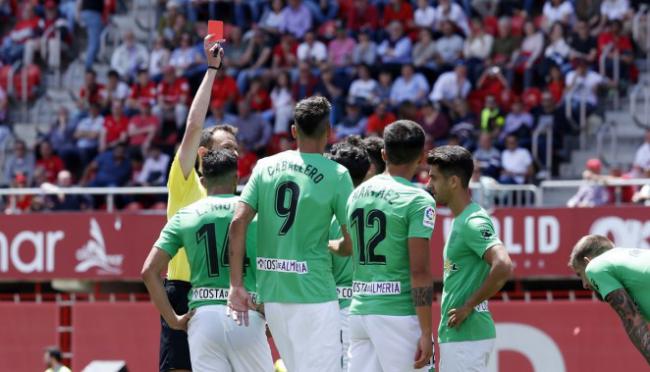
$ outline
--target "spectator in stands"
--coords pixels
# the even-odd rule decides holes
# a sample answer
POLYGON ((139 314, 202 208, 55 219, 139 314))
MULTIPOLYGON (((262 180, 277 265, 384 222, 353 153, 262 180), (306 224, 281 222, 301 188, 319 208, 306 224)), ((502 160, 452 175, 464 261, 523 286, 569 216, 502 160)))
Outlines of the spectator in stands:
POLYGON ((91 104, 101 103, 102 99, 102 96, 104 96, 104 86, 98 83, 96 73, 94 70, 86 70, 84 77, 84 83, 80 89, 79 94, 78 106, 81 111, 86 111, 91 104))
POLYGON ((329 42, 328 48, 329 62, 337 69, 343 69, 350 66, 352 63, 353 55, 356 45, 355 40, 348 35, 344 24, 340 20, 337 24, 336 35, 335 39, 329 42))
POLYGON ((499 182, 505 184, 524 184, 533 172, 533 160, 531 154, 527 149, 519 147, 517 137, 512 135, 506 137, 505 143, 506 147, 502 154, 501 161, 502 168, 499 182))
POLYGON ((567 207, 571 208, 578 207, 593 207, 606 204, 609 200, 609 196, 606 188, 599 181, 602 165, 599 159, 593 158, 587 161, 585 170, 583 173, 583 180, 585 181, 580 187, 575 195, 568 200, 567 207))
POLYGON ((289 123, 293 115, 294 101, 291 92, 290 81, 288 73, 282 72, 277 77, 275 86, 271 92, 272 111, 274 119, 274 134, 289 133, 289 123))
POLYGON ((369 107, 374 103, 378 102, 378 98, 376 94, 376 91, 378 87, 378 82, 372 78, 368 65, 361 64, 357 66, 357 78, 351 84, 348 93, 348 99, 358 104, 362 107, 369 107))
POLYGON ((90 162, 96 155, 98 151, 100 137, 104 130, 104 118, 100 113, 100 108, 98 104, 91 104, 89 112, 89 116, 82 119, 76 127, 74 135, 82 164, 84 166, 90 162))
POLYGON ((451 71, 444 73, 437 79, 431 92, 429 98, 432 102, 444 105, 447 109, 450 108, 453 101, 458 98, 466 98, 470 91, 471 86, 467 78, 467 69, 463 61, 458 61, 453 71, 451 71))
POLYGON ((450 128, 450 123, 448 117, 443 113, 437 105, 427 101, 422 107, 421 118, 420 122, 425 133, 427 145, 426 148, 431 148, 435 146, 443 144, 449 134, 450 128))
POLYGON ((146 102, 140 102, 139 113, 130 119, 128 127, 128 136, 130 149, 130 153, 133 153, 134 151, 146 153, 151 145, 160 127, 161 123, 159 117, 153 114, 150 104, 146 102))
POLYGON ((32 55, 27 57, 27 61, 31 62, 36 44, 36 39, 42 31, 43 25, 43 21, 34 13, 34 9, 32 3, 26 3, 22 8, 20 20, 16 22, 13 28, 2 42, 2 46, 0 49, 0 57, 5 64, 11 64, 23 58, 23 52, 32 55))
POLYGON ((40 134, 40 140, 50 143, 57 155, 63 160, 66 169, 75 170, 78 164, 78 151, 76 145, 76 139, 74 135, 76 130, 76 128, 72 120, 70 119, 67 108, 65 106, 61 106, 58 111, 56 119, 51 124, 49 130, 45 133, 40 134))
POLYGON ((102 18, 102 14, 104 7, 104 0, 78 0, 79 12, 77 16, 80 23, 86 30, 88 43, 86 54, 85 69, 91 69, 94 62, 99 51, 101 33, 104 26, 104 22, 102 18))
POLYGON ((239 99, 240 94, 235 79, 224 71, 223 68, 217 71, 212 88, 211 97, 212 103, 219 102, 224 106, 227 111, 234 109, 234 102, 239 99))
POLYGON ((547 76, 552 66, 558 67, 562 73, 566 73, 572 69, 570 62, 571 49, 564 36, 564 26, 559 23, 555 23, 550 30, 550 35, 548 44, 545 49, 543 62, 540 67, 540 76, 547 76))
POLYGON ((478 78, 480 73, 483 69, 485 60, 489 57, 493 47, 494 38, 485 31, 481 19, 473 18, 471 24, 471 29, 469 37, 464 41, 463 53, 464 57, 467 61, 468 67, 468 74, 471 82, 475 83, 478 78))
MULTIPOLYGON (((376 43, 372 40, 368 32, 360 32, 358 35, 358 42, 355 47, 352 58, 354 64, 365 64, 369 66, 373 66, 377 58, 377 47, 376 43)), ((368 1, 366 0, 354 0, 357 1, 368 1)))
POLYGON ((157 88, 155 83, 149 79, 148 69, 139 69, 137 76, 137 81, 131 85, 130 95, 127 101, 127 107, 130 114, 137 110, 141 103, 145 102, 152 106, 156 106, 157 92, 157 88))
POLYGON ((248 88, 248 80, 259 77, 264 73, 271 62, 272 50, 268 45, 264 32, 260 29, 254 29, 252 32, 252 36, 247 43, 247 47, 240 61, 239 65, 241 69, 238 75, 237 83, 240 92, 245 92, 248 88))
POLYGON ((279 37, 281 34, 281 30, 283 25, 284 19, 283 13, 284 5, 284 0, 272 0, 270 3, 270 7, 267 8, 263 14, 258 25, 262 30, 266 32, 275 37, 279 37))
POLYGON ((251 109, 252 110, 259 113, 264 112, 270 110, 272 105, 269 93, 262 79, 258 77, 253 79, 250 83, 250 87, 245 97, 250 103, 251 109))
POLYGON ((539 32, 532 21, 526 21, 524 27, 525 37, 520 48, 513 53, 508 66, 508 77, 509 85, 512 86, 514 82, 515 74, 523 74, 523 85, 525 89, 532 85, 534 76, 534 66, 543 51, 544 45, 544 38, 543 33, 539 32))
POLYGON ((181 37, 180 45, 175 49, 173 51, 170 58, 169 64, 175 68, 178 76, 190 77, 198 70, 203 70, 205 62, 204 57, 192 44, 192 36, 188 33, 183 33, 181 37))
POLYGON ((164 73, 162 81, 158 84, 157 91, 157 104, 153 109, 154 114, 158 117, 161 122, 166 118, 170 117, 174 119, 177 127, 180 128, 184 126, 188 111, 187 105, 190 87, 186 79, 182 77, 177 77, 175 69, 171 66, 164 67, 164 73))
POLYGON ((100 142, 99 151, 102 152, 106 149, 114 147, 119 143, 125 145, 128 141, 128 132, 129 118, 124 115, 123 110, 123 104, 119 101, 113 101, 110 114, 105 117, 103 127, 104 129, 100 137, 100 142))
POLYGON ((218 125, 232 125, 237 120, 237 116, 231 114, 225 111, 225 103, 222 101, 217 101, 213 100, 211 104, 210 113, 211 114, 204 123, 204 128, 212 127, 218 125))
POLYGON ((346 105, 345 111, 345 115, 341 121, 335 125, 336 140, 340 140, 349 135, 360 135, 366 132, 367 118, 364 117, 358 105, 351 102, 346 105))
POLYGON ((304 42, 299 45, 297 51, 297 55, 298 61, 307 63, 311 64, 315 66, 321 62, 325 61, 327 58, 327 48, 324 43, 316 39, 316 34, 312 31, 308 31, 305 35, 304 42))
POLYGON ((396 21, 400 23, 407 34, 414 26, 413 18, 414 14, 411 4, 406 0, 389 0, 383 10, 383 26, 388 27, 392 22, 396 21))
POLYGON ((566 26, 568 26, 572 20, 574 13, 574 9, 570 1, 564 0, 547 0, 544 5, 543 9, 544 23, 544 29, 548 31, 555 23, 560 23, 566 26))
POLYGON ((464 43, 463 39, 459 35, 455 33, 454 27, 452 21, 442 21, 441 26, 442 36, 436 40, 436 45, 437 51, 436 62, 440 70, 445 71, 449 70, 458 59, 462 57, 464 43))
POLYGON ((101 97, 101 102, 102 106, 106 108, 110 108, 113 101, 118 101, 124 103, 128 97, 130 92, 127 84, 120 80, 119 73, 115 70, 110 70, 108 73, 108 79, 106 87, 100 91, 101 97))
POLYGON ((545 89, 550 92, 555 103, 560 103, 564 94, 565 86, 564 75, 558 67, 553 65, 550 69, 549 74, 547 77, 547 84, 545 89))
POLYGON ((171 53, 165 45, 165 39, 161 36, 157 36, 154 42, 153 48, 149 61, 149 74, 152 80, 158 81, 162 78, 163 68, 169 64, 171 53))
POLYGON ((459 98, 452 102, 452 109, 450 115, 452 124, 447 144, 452 145, 452 139, 456 139, 458 145, 461 145, 471 151, 475 148, 476 138, 476 129, 478 121, 475 114, 470 110, 466 100, 459 98))
POLYGON ((339 9, 339 5, 337 0, 307 0, 304 4, 308 7, 312 15, 314 23, 318 25, 322 25, 329 21, 335 20, 338 14, 339 9))
POLYGON ((634 15, 633 9, 630 7, 629 0, 603 0, 600 7, 600 11, 603 22, 615 20, 620 21, 625 21, 631 19, 634 15))
POLYGON ((646 173, 650 170, 650 129, 646 130, 644 143, 640 146, 635 155, 633 166, 633 171, 637 176, 646 173))
POLYGON ((597 45, 596 40, 590 33, 588 22, 580 20, 576 23, 574 28, 575 32, 571 37, 569 42, 571 47, 570 58, 574 59, 579 58, 584 59, 591 65, 596 64, 597 54, 597 45))
POLYGON ((89 209, 91 205, 91 201, 87 195, 73 194, 65 194, 62 189, 71 187, 73 185, 72 178, 72 174, 67 170, 62 170, 57 175, 56 180, 56 184, 43 184, 41 187, 46 190, 60 191, 55 194, 51 194, 46 197, 45 203, 48 209, 55 211, 76 211, 89 209))
POLYGON ((403 25, 397 21, 393 21, 387 26, 388 30, 388 38, 379 45, 377 51, 379 56, 384 64, 399 64, 410 63, 411 59, 411 52, 412 44, 410 39, 404 33, 403 25))
POLYGON ((432 30, 435 24, 435 10, 430 4, 429 0, 417 0, 417 7, 414 13, 414 23, 417 28, 423 29, 432 30))
POLYGON ((145 186, 165 186, 167 181, 167 174, 170 161, 170 156, 162 152, 160 148, 154 145, 146 152, 147 154, 143 167, 137 178, 138 185, 145 186))
POLYGON ((114 148, 105 150, 87 167, 84 178, 89 180, 86 186, 91 187, 118 187, 126 185, 129 179, 131 172, 131 165, 129 160, 126 156, 126 146, 120 142, 114 148), (90 175, 94 173, 94 177, 90 175))
MULTIPOLYGON (((633 196, 631 201, 634 203, 641 203, 646 206, 650 206, 650 182, 649 184, 643 185, 639 191, 635 192, 633 196)), ((644 178, 650 178, 650 169, 648 169, 645 173, 644 178)))
POLYGON ((597 91, 600 86, 606 84, 606 79, 597 72, 589 70, 586 61, 579 58, 576 62, 576 69, 567 74, 565 83, 567 95, 565 104, 571 105, 574 119, 579 117, 581 101, 584 101, 586 105, 587 117, 597 109, 598 99, 597 91))
POLYGON ((45 363, 48 368, 45 372, 70 372, 71 370, 63 364, 63 360, 61 352, 57 347, 48 348, 45 354, 45 363))
POLYGON ((4 165, 4 179, 10 181, 15 179, 17 175, 23 176, 27 185, 31 185, 33 180, 35 163, 35 158, 33 153, 28 151, 26 143, 22 140, 19 139, 15 141, 13 152, 7 155, 4 165))
POLYGON ((255 153, 246 150, 245 146, 240 146, 238 151, 239 155, 238 164, 238 174, 239 184, 245 184, 250 177, 258 159, 255 153))
POLYGON ((111 58, 111 68, 117 71, 120 75, 122 77, 130 81, 134 79, 138 70, 142 68, 149 68, 149 51, 140 43, 136 42, 135 36, 133 32, 128 30, 124 33, 122 43, 115 49, 111 58))
POLYGON ((531 139, 533 127, 533 116, 525 110, 523 103, 517 98, 512 105, 511 112, 506 117, 503 129, 499 135, 499 140, 502 144, 508 135, 513 135, 517 137, 520 146, 528 148, 531 144, 531 139))
POLYGON ((490 55, 491 63, 503 68, 505 67, 510 60, 512 55, 517 51, 521 44, 521 38, 512 32, 512 21, 510 17, 503 17, 499 19, 498 26, 498 35, 494 41, 490 55))
POLYGON ((332 105, 331 119, 333 123, 337 123, 341 118, 343 114, 345 102, 345 92, 347 83, 347 79, 341 76, 341 74, 335 76, 334 69, 329 64, 323 63, 320 68, 321 78, 314 89, 314 95, 321 95, 328 99, 332 105))
POLYGON ((39 167, 43 169, 45 178, 48 182, 56 182, 57 174, 65 168, 64 164, 61 158, 55 154, 52 145, 47 141, 42 141, 39 145, 39 158, 36 162, 36 167, 39 167))
POLYGON ((376 95, 379 101, 389 101, 392 88, 393 84, 393 78, 391 73, 387 70, 383 70, 379 72, 378 86, 376 90, 376 95))
POLYGON ((275 71, 294 68, 298 66, 297 51, 298 45, 292 34, 286 33, 281 36, 280 43, 273 48, 272 68, 275 71))
POLYGON ((481 175, 491 177, 495 179, 499 178, 501 163, 501 152, 493 146, 493 140, 489 133, 481 133, 478 143, 478 148, 474 153, 475 165, 479 170, 481 175))
POLYGON ((311 13, 307 7, 302 2, 302 0, 288 0, 288 4, 283 11, 283 23, 280 31, 293 33, 291 34, 300 39, 312 28, 312 18, 311 13))
POLYGON ((313 95, 318 82, 317 78, 313 75, 311 70, 308 64, 301 63, 299 67, 298 77, 293 86, 292 91, 293 98, 295 102, 297 102, 306 97, 313 95))
POLYGON ((480 123, 481 132, 489 134, 494 141, 498 139, 505 123, 505 119, 503 114, 497 103, 496 98, 489 94, 485 99, 485 106, 481 112, 480 123))
POLYGON ((238 130, 237 137, 239 141, 243 143, 244 147, 248 150, 253 152, 262 154, 265 148, 268 144, 272 134, 271 126, 265 122, 261 115, 251 112, 250 107, 250 103, 244 99, 239 101, 238 106, 238 118, 233 124, 238 130))
POLYGON ((469 35, 470 32, 466 14, 460 5, 450 0, 439 0, 436 8, 435 17, 436 24, 434 29, 440 30, 444 27, 444 23, 449 20, 452 24, 452 27, 460 30, 465 35, 469 35))
POLYGON ((353 0, 351 5, 347 13, 347 27, 353 32, 358 32, 363 30, 372 31, 377 30, 380 20, 378 11, 375 5, 371 4, 369 0, 353 0))
POLYGON ((428 75, 433 75, 437 67, 434 59, 437 54, 437 48, 430 29, 421 28, 418 34, 418 40, 414 46, 412 52, 412 58, 414 67, 428 75))
POLYGON ((7 118, 8 98, 5 90, 0 85, 0 124, 5 123, 5 122, 7 118))
POLYGON ((383 137, 383 132, 386 127, 398 119, 396 117, 392 112, 388 110, 388 104, 382 101, 376 104, 374 111, 369 117, 367 121, 367 125, 366 132, 367 136, 372 136, 383 137))
POLYGON ((418 105, 422 105, 427 98, 427 94, 430 88, 426 79, 421 73, 415 73, 414 68, 412 64, 403 64, 401 70, 401 76, 396 79, 391 90, 391 94, 390 99, 391 105, 396 106, 405 101, 410 101, 418 105))
POLYGON ((629 72, 630 68, 634 62, 634 58, 632 42, 631 38, 623 32, 623 26, 620 20, 614 20, 609 22, 604 32, 600 33, 597 40, 598 50, 598 55, 601 56, 606 53, 605 62, 606 76, 613 76, 613 72, 615 63, 615 57, 617 54, 620 58, 620 78, 623 80, 629 80, 630 76, 629 72))

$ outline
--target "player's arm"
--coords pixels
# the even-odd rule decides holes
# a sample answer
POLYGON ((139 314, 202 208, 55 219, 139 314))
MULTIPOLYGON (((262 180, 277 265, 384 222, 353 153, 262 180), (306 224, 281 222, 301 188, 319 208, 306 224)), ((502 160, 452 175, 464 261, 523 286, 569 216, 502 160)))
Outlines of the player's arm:
POLYGON ((251 297, 244 287, 243 278, 243 267, 246 249, 246 235, 248 227, 255 216, 256 212, 251 206, 244 202, 240 201, 237 206, 229 230, 229 247, 230 269, 230 288, 228 302, 237 323, 240 324, 248 325, 248 309, 256 309, 251 297))
POLYGON ((431 309, 433 298, 433 280, 430 268, 430 250, 429 239, 421 238, 408 238, 409 257, 411 274, 411 288, 412 298, 422 333, 418 345, 414 368, 418 369, 423 367, 430 361, 433 352, 432 337, 432 316, 431 309))
POLYGON ((483 257, 484 261, 490 266, 489 274, 479 289, 474 293, 469 298, 462 307, 449 310, 449 314, 448 326, 453 328, 461 325, 464 320, 469 316, 475 307, 495 295, 505 284, 512 274, 513 267, 509 256, 503 244, 499 243, 488 248, 483 257))
POLYGON ((329 250, 333 253, 342 256, 348 256, 352 255, 352 251, 353 249, 352 245, 352 241, 348 231, 346 225, 341 225, 341 233, 343 237, 339 239, 335 240, 330 240, 328 246, 329 250))
POLYGON ((641 353, 650 366, 650 331, 647 323, 641 314, 636 304, 627 291, 623 287, 613 291, 606 296, 605 300, 617 313, 621 319, 624 327, 630 339, 635 346, 641 353))
POLYGON ((174 311, 165 291, 161 278, 161 274, 168 264, 170 260, 169 254, 161 249, 153 246, 143 266, 141 273, 142 278, 153 302, 163 318, 171 328, 179 330, 186 330, 188 321, 192 317, 193 313, 189 312, 181 316, 177 315, 174 311))
MULTIPOLYGON (((188 118, 184 135, 178 151, 178 157, 183 175, 186 179, 194 167, 204 122, 210 102, 211 92, 217 70, 213 69, 208 69, 205 74, 189 110, 188 118)), ((214 67, 221 67, 221 62, 223 55, 223 51, 218 42, 210 42, 211 34, 204 39, 204 50, 206 54, 208 65, 214 67), (218 50, 217 57, 214 57, 213 53, 218 50)))

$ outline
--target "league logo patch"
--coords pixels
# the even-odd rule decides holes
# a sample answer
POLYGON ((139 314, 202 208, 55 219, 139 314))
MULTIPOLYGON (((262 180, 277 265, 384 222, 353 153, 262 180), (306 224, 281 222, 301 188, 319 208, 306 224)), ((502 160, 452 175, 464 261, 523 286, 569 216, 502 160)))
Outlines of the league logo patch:
POLYGON ((423 222, 422 223, 424 227, 430 228, 434 228, 435 222, 435 212, 434 208, 430 207, 427 207, 424 212, 423 222))
POLYGON ((480 229, 481 236, 486 240, 488 240, 493 237, 493 232, 491 228, 488 226, 482 226, 480 229))

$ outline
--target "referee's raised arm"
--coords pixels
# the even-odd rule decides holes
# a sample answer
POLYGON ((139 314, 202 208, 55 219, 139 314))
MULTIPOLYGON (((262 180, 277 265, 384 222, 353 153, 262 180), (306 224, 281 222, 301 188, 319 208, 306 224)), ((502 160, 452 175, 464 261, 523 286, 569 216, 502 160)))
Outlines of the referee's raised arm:
POLYGON ((212 88, 217 71, 222 67, 223 50, 219 44, 224 40, 212 41, 212 35, 207 35, 204 40, 204 50, 206 54, 208 68, 204 77, 199 87, 190 107, 184 135, 178 150, 178 157, 183 175, 186 179, 194 167, 204 122, 206 117, 210 102, 212 88))

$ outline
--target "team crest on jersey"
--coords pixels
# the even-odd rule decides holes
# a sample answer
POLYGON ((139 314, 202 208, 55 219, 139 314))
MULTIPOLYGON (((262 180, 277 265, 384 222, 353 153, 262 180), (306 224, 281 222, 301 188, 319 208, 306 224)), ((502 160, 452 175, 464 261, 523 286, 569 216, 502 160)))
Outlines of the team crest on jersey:
POLYGON ((427 207, 424 212, 423 222, 423 226, 430 228, 434 228, 435 222, 435 212, 434 208, 430 207, 427 207))
POLYGON ((456 272, 459 270, 458 265, 452 262, 448 259, 447 258, 444 262, 444 270, 445 274, 451 273, 452 272, 456 272))
POLYGON ((486 240, 487 240, 491 239, 493 235, 493 231, 492 230, 489 226, 485 225, 480 228, 480 232, 482 237, 486 240))

